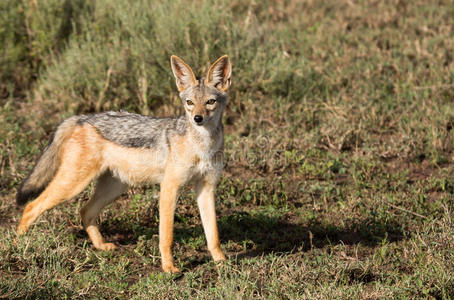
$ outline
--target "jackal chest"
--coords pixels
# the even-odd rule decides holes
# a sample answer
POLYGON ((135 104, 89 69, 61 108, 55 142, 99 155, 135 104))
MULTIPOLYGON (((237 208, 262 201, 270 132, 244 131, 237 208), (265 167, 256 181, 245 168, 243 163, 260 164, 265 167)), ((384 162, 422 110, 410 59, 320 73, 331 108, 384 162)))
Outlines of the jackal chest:
POLYGON ((206 148, 202 146, 194 147, 191 152, 191 166, 189 172, 190 177, 201 177, 210 176, 219 177, 222 171, 224 163, 224 155, 222 147, 222 141, 219 142, 206 148))
POLYGON ((214 153, 204 156, 195 155, 193 159, 194 163, 191 169, 191 173, 195 176, 202 176, 214 173, 214 174, 221 173, 223 166, 223 154, 221 151, 214 153))

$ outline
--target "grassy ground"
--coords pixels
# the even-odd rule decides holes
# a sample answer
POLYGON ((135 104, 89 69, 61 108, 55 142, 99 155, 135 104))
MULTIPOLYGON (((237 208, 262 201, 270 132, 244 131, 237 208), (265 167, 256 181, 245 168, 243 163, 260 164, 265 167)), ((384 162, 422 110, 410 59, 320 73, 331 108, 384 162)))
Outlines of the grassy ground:
POLYGON ((454 5, 449 1, 254 1, 175 1, 170 4, 159 4, 154 1, 58 1, 54 0, 8 1, 0 3, 0 152, 0 298, 202 298, 324 299, 339 298, 417 298, 448 299, 454 296, 454 165, 454 110, 452 104, 454 96, 454 5), (227 165, 217 192, 217 207, 222 246, 230 258, 223 266, 215 266, 207 253, 202 227, 190 187, 180 195, 176 216, 175 258, 184 273, 177 275, 161 274, 158 243, 157 187, 133 188, 101 215, 99 222, 107 239, 121 246, 115 252, 94 251, 82 228, 78 211, 91 194, 92 186, 74 200, 42 215, 25 237, 16 237, 15 228, 22 212, 14 204, 15 190, 32 166, 56 125, 68 115, 120 108, 160 116, 182 113, 168 62, 172 53, 184 58, 200 75, 220 55, 229 54, 233 63, 233 88, 225 117, 227 165))

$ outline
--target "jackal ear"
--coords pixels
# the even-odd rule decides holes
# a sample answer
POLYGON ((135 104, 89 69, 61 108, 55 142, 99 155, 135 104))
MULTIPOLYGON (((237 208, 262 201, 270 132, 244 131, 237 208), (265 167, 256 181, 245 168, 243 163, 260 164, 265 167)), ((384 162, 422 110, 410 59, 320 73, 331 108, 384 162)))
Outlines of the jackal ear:
POLYGON ((171 59, 171 67, 176 80, 176 84, 178 89, 180 92, 188 88, 193 85, 195 85, 197 81, 195 76, 191 68, 180 58, 172 54, 171 59))
POLYGON ((206 78, 206 83, 214 86, 220 90, 225 92, 229 88, 230 84, 231 70, 231 65, 228 56, 224 55, 214 62, 209 69, 206 78))

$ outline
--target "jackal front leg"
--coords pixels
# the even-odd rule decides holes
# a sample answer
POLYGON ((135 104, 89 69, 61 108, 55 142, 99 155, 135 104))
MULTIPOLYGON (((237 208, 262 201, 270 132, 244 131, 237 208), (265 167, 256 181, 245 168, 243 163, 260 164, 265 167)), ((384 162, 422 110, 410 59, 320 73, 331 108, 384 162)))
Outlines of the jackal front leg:
POLYGON ((179 184, 174 180, 164 180, 161 185, 159 208, 159 214, 160 218, 159 225, 159 246, 161 254, 162 263, 162 267, 165 272, 179 272, 180 270, 174 266, 172 251, 171 249, 173 241, 173 237, 174 215, 178 192, 179 188, 179 184))
POLYGON ((208 250, 209 250, 215 262, 216 261, 222 261, 226 259, 225 256, 220 248, 220 243, 216 219, 215 204, 215 184, 202 180, 198 185, 196 190, 197 194, 197 202, 200 210, 201 218, 207 241, 208 250))

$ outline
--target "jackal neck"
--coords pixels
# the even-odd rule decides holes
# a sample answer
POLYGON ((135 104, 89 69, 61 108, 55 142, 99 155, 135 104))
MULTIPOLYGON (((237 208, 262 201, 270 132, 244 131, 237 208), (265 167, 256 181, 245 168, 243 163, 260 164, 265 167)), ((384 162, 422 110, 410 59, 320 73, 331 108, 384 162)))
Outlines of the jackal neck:
POLYGON ((187 126, 188 134, 193 142, 200 150, 205 151, 218 151, 223 145, 223 126, 220 120, 214 124, 207 124, 204 126, 198 126, 193 124, 187 119, 187 126))

